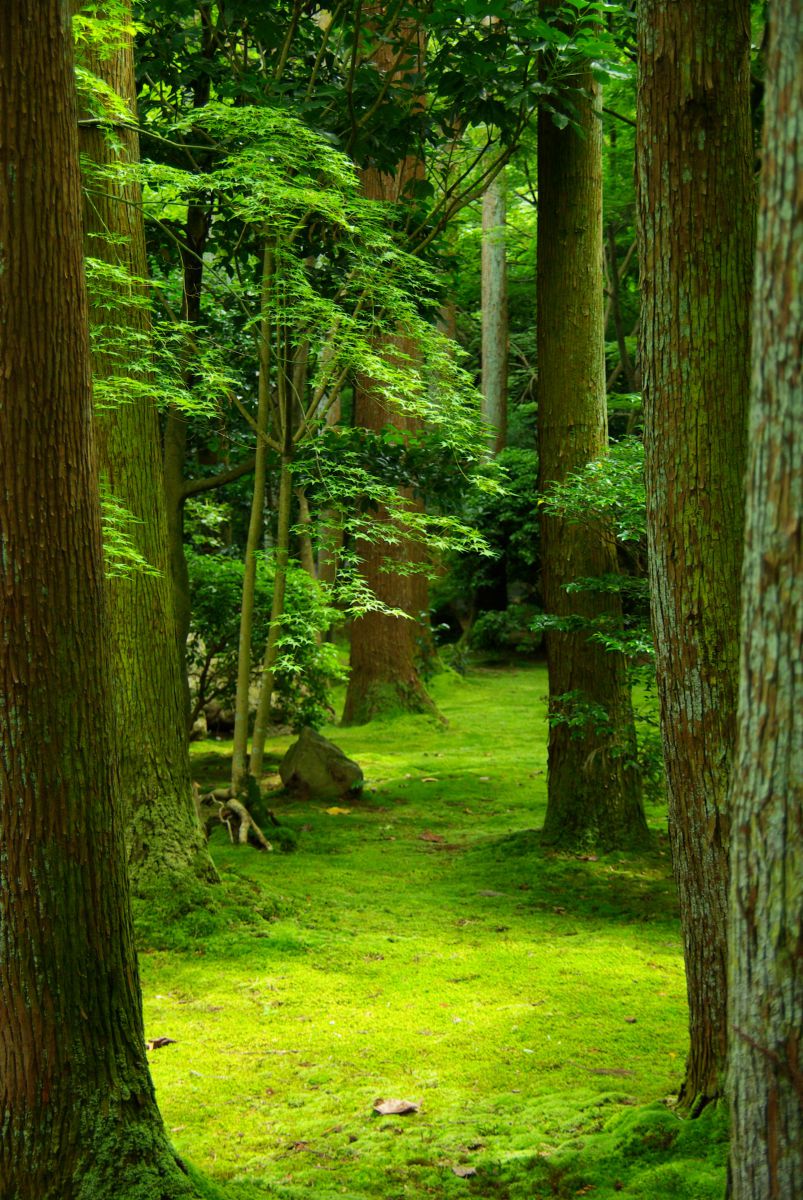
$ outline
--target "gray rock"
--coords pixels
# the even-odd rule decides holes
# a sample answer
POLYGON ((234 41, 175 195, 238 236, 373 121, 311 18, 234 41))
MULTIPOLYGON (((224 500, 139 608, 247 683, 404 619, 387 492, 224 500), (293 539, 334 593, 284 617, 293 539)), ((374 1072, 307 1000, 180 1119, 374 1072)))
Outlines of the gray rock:
POLYGON ((346 756, 341 749, 308 726, 301 730, 298 740, 291 745, 280 765, 279 771, 284 787, 302 797, 316 799, 337 799, 349 792, 359 791, 363 784, 363 773, 358 764, 346 756))

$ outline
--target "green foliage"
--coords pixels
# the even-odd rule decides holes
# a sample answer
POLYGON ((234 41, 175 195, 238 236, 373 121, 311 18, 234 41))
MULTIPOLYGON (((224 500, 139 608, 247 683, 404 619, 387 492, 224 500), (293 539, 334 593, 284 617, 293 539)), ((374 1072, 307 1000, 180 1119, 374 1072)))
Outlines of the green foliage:
POLYGON ((136 545, 137 526, 143 525, 111 492, 106 476, 100 478, 100 497, 105 575, 109 578, 129 578, 137 574, 158 575, 159 571, 141 554, 136 545))
MULTIPOLYGON (((285 612, 282 617, 274 684, 276 698, 272 710, 272 721, 297 729, 304 725, 319 727, 331 712, 329 700, 331 687, 345 675, 335 646, 320 640, 338 614, 329 606, 321 587, 299 567, 291 563, 288 572, 285 612)), ((235 693, 241 599, 244 568, 242 561, 226 556, 201 554, 188 549, 187 555, 193 611, 188 648, 188 662, 196 712, 212 699, 230 703, 235 693)), ((262 556, 258 560, 254 618, 256 640, 266 641, 273 591, 273 564, 262 556)))

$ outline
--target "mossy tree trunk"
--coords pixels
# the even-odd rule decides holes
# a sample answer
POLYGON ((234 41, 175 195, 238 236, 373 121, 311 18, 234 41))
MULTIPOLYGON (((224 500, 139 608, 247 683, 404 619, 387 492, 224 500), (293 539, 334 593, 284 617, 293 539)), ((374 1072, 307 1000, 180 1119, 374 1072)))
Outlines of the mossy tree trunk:
MULTIPOLYGON (((539 216, 537 252, 539 491, 543 491, 607 452, 602 279, 602 169, 598 90, 588 70, 577 81, 594 99, 577 98, 578 128, 558 129, 549 112, 541 112, 538 127, 539 216)), ((555 631, 547 633, 550 709, 548 761, 548 802, 543 837, 548 845, 616 847, 645 839, 646 825, 642 807, 629 683, 622 653, 607 651, 584 631, 555 631)), ((617 573, 615 537, 602 523, 583 525, 544 515, 541 525, 542 587, 545 612, 561 619, 577 615, 588 621, 609 617, 614 625, 621 623, 621 607, 617 593, 567 592, 565 586, 574 580, 617 573)))
POLYGON ((803 372, 800 361, 803 341, 803 76, 803 10, 792 0, 781 0, 770 8, 770 32, 753 324, 753 361, 745 551, 742 581, 742 647, 737 746, 731 794, 731 874, 729 934, 729 1014, 732 1139, 729 1192, 732 1200, 796 1200, 803 1182, 803 777, 803 372))
MULTIPOLYGON (((436 711, 417 670, 417 639, 429 633, 421 627, 421 614, 428 611, 428 586, 425 574, 405 572, 408 563, 422 563, 422 549, 404 536, 390 543, 361 541, 358 546, 362 574, 370 590, 388 607, 408 614, 408 618, 372 611, 353 621, 349 680, 342 721, 346 725, 363 724, 380 714, 398 708, 418 712, 436 711), (393 569, 394 560, 399 563, 399 572, 393 569)), ((372 167, 361 171, 363 193, 368 198, 386 202, 403 203, 408 186, 425 174, 422 156, 412 152, 400 162, 394 174, 385 174, 372 167)), ((389 410, 370 380, 359 379, 355 391, 354 424, 379 433, 388 423, 405 432, 415 432, 421 427, 418 419, 389 410)), ((416 79, 423 69, 423 46, 421 30, 416 22, 405 18, 397 31, 398 39, 409 47, 409 60, 399 62, 396 49, 389 42, 381 43, 374 56, 379 70, 397 72, 401 86, 411 87, 407 77, 412 69, 416 79)), ((417 352, 414 343, 399 334, 385 352, 415 359, 417 352)), ((375 12, 385 6, 373 5, 375 12)), ((383 519, 392 520, 386 512, 383 519)))
POLYGON ((7 182, 0 218, 3 269, 0 273, 0 479, 0 544, 3 564, 0 611, 0 840, 0 1187, 7 1200, 122 1200, 130 1194, 172 1200, 195 1195, 166 1141, 146 1062, 136 958, 130 916, 116 739, 109 719, 112 707, 99 501, 92 431, 92 404, 69 7, 65 0, 7 0, 0 9, 0 136, 7 182))
POLYGON ((749 102, 750 7, 746 0, 643 0, 639 7, 639 85, 637 151, 642 309, 640 359, 645 401, 645 437, 650 581, 673 860, 679 890, 692 1040, 680 1099, 696 1111, 720 1093, 726 1050, 727 793, 734 744, 738 666, 739 578, 741 561, 753 234, 752 153, 749 102))
MULTIPOLYGON (((193 805, 183 689, 184 668, 176 644, 159 423, 155 403, 147 397, 124 398, 114 408, 96 407, 98 462, 112 492, 135 519, 129 530, 136 549, 158 574, 138 572, 108 580, 115 709, 123 794, 126 798, 129 875, 134 892, 144 895, 188 881, 217 879, 193 805)), ((103 170, 138 161, 137 132, 116 125, 113 150, 107 129, 83 123, 79 146, 89 166, 85 182, 84 225, 88 255, 125 270, 133 283, 116 288, 118 303, 111 317, 103 302, 89 316, 102 333, 103 350, 92 354, 95 379, 126 375, 132 346, 142 352, 151 328, 139 282, 147 273, 144 228, 139 185, 96 175, 91 167, 103 170), (119 328, 121 351, 114 353, 115 326, 119 328)), ((84 51, 87 67, 100 77, 124 100, 135 121, 134 50, 129 36, 121 34, 113 54, 84 51)))

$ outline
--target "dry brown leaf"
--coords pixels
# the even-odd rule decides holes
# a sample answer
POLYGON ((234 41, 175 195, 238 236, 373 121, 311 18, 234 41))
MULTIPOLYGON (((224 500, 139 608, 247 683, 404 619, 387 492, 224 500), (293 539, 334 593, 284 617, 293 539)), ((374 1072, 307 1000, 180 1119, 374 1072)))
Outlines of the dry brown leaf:
POLYGON ((444 842, 444 837, 427 830, 420 835, 420 839, 428 842, 439 843, 444 842))
POLYGON ((624 1018, 626 1023, 633 1024, 637 1023, 637 1018, 632 1016, 628 1016, 624 1018))
POLYGON ((452 1171, 458 1178, 467 1178, 475 1176, 479 1173, 476 1168, 469 1166, 452 1166, 452 1171))
POLYGON ((419 1111, 420 1105, 417 1103, 404 1100, 392 1099, 386 1100, 377 1100, 374 1105, 374 1111, 381 1115, 403 1115, 419 1111))

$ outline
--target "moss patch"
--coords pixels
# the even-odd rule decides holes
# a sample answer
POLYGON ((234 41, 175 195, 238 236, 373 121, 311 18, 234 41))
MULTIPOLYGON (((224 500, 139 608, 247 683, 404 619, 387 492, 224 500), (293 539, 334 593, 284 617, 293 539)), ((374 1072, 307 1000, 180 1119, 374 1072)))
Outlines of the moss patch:
MULTIPOLYGON (((325 730, 366 772, 366 791, 331 814, 326 805, 271 799, 277 818, 298 833, 298 850, 290 855, 234 848, 218 830, 211 849, 224 883, 202 913, 176 911, 166 923, 139 911, 147 1036, 176 1039, 150 1055, 161 1108, 175 1146, 236 1200, 262 1197, 369 1200, 461 1196, 523 1200, 544 1196, 714 1197, 724 1185, 724 1133, 715 1116, 684 1124, 660 1101, 678 1089, 686 1050, 685 983, 662 809, 651 806, 654 844, 649 851, 596 857, 545 852, 538 841, 545 806, 546 678, 541 666, 436 678, 432 693, 449 726, 405 714, 357 728, 325 730), (406 1117, 378 1117, 372 1107, 378 1098, 413 1099, 421 1109, 406 1117)), ((196 776, 208 787, 228 778, 228 746, 201 743, 195 761, 196 776)), ((292 739, 271 743, 275 763, 292 739)))

